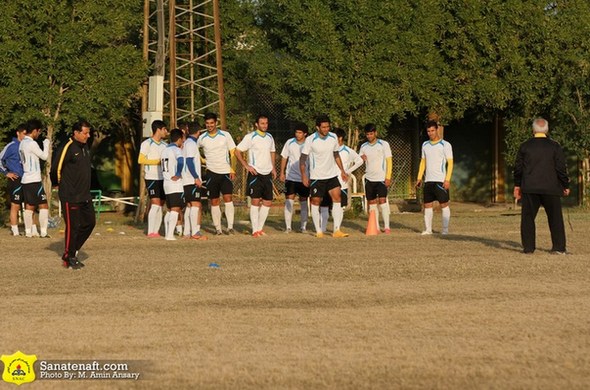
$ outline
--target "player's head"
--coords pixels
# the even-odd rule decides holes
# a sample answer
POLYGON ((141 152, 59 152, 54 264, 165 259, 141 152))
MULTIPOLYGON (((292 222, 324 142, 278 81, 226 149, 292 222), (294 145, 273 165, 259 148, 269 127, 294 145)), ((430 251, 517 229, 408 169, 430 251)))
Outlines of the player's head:
POLYGON ((430 140, 434 141, 438 140, 438 130, 439 126, 438 122, 433 120, 429 120, 426 124, 426 128, 427 134, 430 140))
POLYGON ((335 128, 333 132, 335 133, 338 139, 338 143, 341 145, 343 145, 346 140, 347 136, 346 131, 341 128, 335 128))
POLYGON ((269 121, 268 119, 268 115, 262 114, 258 114, 256 120, 255 125, 258 130, 265 132, 268 130, 268 125, 269 121))
POLYGON ((77 141, 86 144, 91 134, 91 125, 86 120, 81 120, 73 124, 72 129, 72 137, 77 141))
POLYGON ((205 127, 208 132, 212 132, 216 131, 217 127, 217 116, 215 113, 209 112, 204 115, 205 125, 205 127))
POLYGON ((18 140, 21 141, 24 137, 26 134, 27 129, 26 124, 27 123, 23 123, 18 125, 15 131, 15 135, 18 140))
POLYGON ((189 123, 188 124, 188 134, 194 136, 198 135, 200 132, 200 128, 201 128, 198 122, 194 121, 189 123))
POLYGON ((319 135, 325 136, 329 133, 331 126, 330 118, 326 115, 319 115, 316 119, 316 125, 317 131, 321 134, 319 135))
POLYGON ((161 138, 164 138, 168 132, 167 126, 166 125, 164 121, 160 120, 155 120, 154 122, 153 120, 151 127, 153 136, 161 138))
POLYGON ((32 119, 26 122, 26 135, 30 136, 31 138, 36 139, 39 137, 42 127, 43 126, 41 121, 37 119, 32 119))
POLYGON ((190 134, 188 132, 189 123, 185 121, 182 121, 178 123, 178 128, 186 135, 190 134))
POLYGON ((533 133, 547 134, 549 130, 549 126, 548 121, 543 118, 536 118, 533 122, 532 126, 533 130, 533 133))
POLYGON ((377 137, 377 132, 376 125, 372 123, 369 123, 364 126, 364 132, 365 136, 370 143, 374 142, 377 137))
POLYGON ((307 125, 303 122, 295 122, 293 126, 294 134, 296 140, 300 142, 301 141, 305 139, 309 132, 309 129, 307 125))
POLYGON ((177 128, 175 128, 170 131, 170 143, 173 143, 178 145, 178 146, 182 145, 182 143, 184 139, 184 135, 183 131, 177 128))

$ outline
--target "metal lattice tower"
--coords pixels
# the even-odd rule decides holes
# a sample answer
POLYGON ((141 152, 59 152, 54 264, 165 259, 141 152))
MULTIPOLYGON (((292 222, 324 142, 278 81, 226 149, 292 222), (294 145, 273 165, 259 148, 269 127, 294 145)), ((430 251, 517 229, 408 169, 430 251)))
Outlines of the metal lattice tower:
MULTIPOLYGON (((226 128, 221 51, 221 42, 218 0, 144 0, 144 56, 154 70, 153 74, 164 76, 164 116, 170 123, 170 128, 176 127, 178 122, 198 120, 207 111, 218 112, 221 128, 226 128)), ((144 112, 148 104, 144 103, 144 112)))

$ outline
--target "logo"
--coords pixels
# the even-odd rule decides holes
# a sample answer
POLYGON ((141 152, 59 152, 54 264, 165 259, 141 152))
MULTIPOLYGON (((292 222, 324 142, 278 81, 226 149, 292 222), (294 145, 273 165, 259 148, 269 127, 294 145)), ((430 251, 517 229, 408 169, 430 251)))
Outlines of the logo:
POLYGON ((34 364, 37 359, 36 355, 27 355, 19 351, 18 351, 12 355, 2 355, 0 358, 4 364, 4 369, 2 375, 2 379, 6 382, 18 385, 25 383, 33 382, 35 378, 34 364))

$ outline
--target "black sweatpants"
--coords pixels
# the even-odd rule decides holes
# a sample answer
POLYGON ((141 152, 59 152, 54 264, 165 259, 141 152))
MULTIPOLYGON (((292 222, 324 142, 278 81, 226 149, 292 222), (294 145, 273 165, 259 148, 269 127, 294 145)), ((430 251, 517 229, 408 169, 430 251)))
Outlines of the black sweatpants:
POLYGON ((86 202, 78 203, 62 202, 62 211, 65 224, 65 244, 64 257, 74 257, 76 253, 83 245, 89 237, 96 223, 94 207, 92 200, 86 202))
POLYGON ((523 248, 525 253, 532 253, 536 247, 536 236, 535 219, 541 205, 544 207, 548 220, 552 243, 552 251, 566 252, 566 241, 561 202, 560 196, 539 194, 522 193, 522 199, 521 226, 521 237, 523 248))

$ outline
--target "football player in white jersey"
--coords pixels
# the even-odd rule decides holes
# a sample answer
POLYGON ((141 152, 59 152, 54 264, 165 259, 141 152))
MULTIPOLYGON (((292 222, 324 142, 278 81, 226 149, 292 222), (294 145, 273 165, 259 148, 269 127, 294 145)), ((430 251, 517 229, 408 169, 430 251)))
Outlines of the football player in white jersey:
POLYGON ((348 235, 340 230, 343 217, 343 211, 341 205, 341 190, 338 176, 340 175, 345 182, 348 178, 339 155, 339 147, 336 135, 330 131, 331 125, 328 116, 323 115, 316 118, 316 132, 307 137, 300 158, 300 168, 303 184, 310 188, 312 217, 316 233, 316 237, 320 238, 324 237, 321 227, 320 212, 320 204, 323 197, 328 193, 332 199, 333 205, 334 231, 332 235, 336 238, 347 237, 348 235), (307 164, 309 158, 309 174, 307 170, 307 164))
POLYGON ((198 137, 200 132, 198 123, 192 122, 188 124, 188 135, 183 145, 184 169, 182 175, 186 205, 185 218, 185 237, 200 240, 208 240, 200 231, 200 221, 202 206, 201 199, 203 188, 201 169, 201 158, 197 144, 198 137))
MULTIPOLYGON (((345 145, 346 135, 346 131, 340 128, 335 128, 334 131, 338 139, 339 148, 339 154, 346 173, 349 175, 361 166, 364 162, 357 152, 345 145)), ((321 227, 323 232, 326 233, 329 216, 329 211, 332 205, 331 197, 325 195, 320 206, 321 222, 321 227)), ((341 177, 339 177, 341 188, 341 204, 344 209, 348 204, 348 193, 349 185, 348 181, 343 181, 341 177)))
POLYGON ((281 154, 280 180, 285 183, 285 203, 284 212, 286 229, 285 232, 290 234, 291 230, 295 194, 299 197, 301 221, 300 224, 300 232, 306 232, 308 216, 308 206, 309 188, 303 185, 299 166, 299 162, 302 149, 309 130, 307 125, 302 122, 297 122, 294 126, 294 137, 289 139, 284 145, 281 154))
POLYGON ((251 198, 250 215, 252 227, 252 237, 260 237, 266 235, 263 229, 264 225, 272 204, 273 194, 273 184, 272 180, 276 178, 275 157, 276 153, 274 140, 271 134, 267 132, 268 128, 268 116, 260 114, 257 117, 255 125, 256 130, 246 135, 238 145, 235 155, 237 159, 244 167, 248 171, 247 180, 248 185, 247 192, 251 198), (243 158, 242 152, 248 152, 248 162, 243 158))
POLYGON ((220 196, 222 196, 224 203, 228 229, 228 234, 234 234, 233 223, 234 225, 234 206, 232 197, 233 189, 233 181, 235 178, 235 143, 229 132, 222 130, 217 127, 217 115, 213 113, 208 113, 204 115, 206 131, 200 135, 197 143, 198 147, 203 149, 207 167, 207 178, 205 182, 211 204, 211 214, 217 235, 222 235, 221 219, 220 196))
POLYGON ((144 166, 144 176, 146 187, 150 201, 150 209, 148 215, 148 224, 147 237, 151 238, 160 237, 159 232, 162 220, 162 208, 164 203, 165 197, 161 164, 161 154, 167 145, 164 141, 168 134, 168 130, 165 123, 161 120, 152 121, 152 137, 143 141, 140 147, 140 151, 138 161, 139 164, 144 166))
POLYGON ((423 195, 424 201, 424 214, 425 230, 421 233, 424 235, 432 235, 433 203, 435 200, 439 202, 441 208, 442 218, 442 234, 448 234, 449 223, 451 214, 449 204, 449 192, 450 184, 453 168, 453 154, 452 147, 450 143, 440 138, 439 133, 439 127, 437 121, 429 121, 426 126, 429 140, 422 144, 421 160, 416 185, 418 187, 422 186, 424 173, 425 174, 424 181, 423 195))
POLYGON ((390 234, 390 209, 387 196, 388 189, 391 184, 392 168, 392 155, 390 145, 384 140, 377 138, 377 132, 375 124, 369 123, 364 128, 365 135, 367 140, 360 148, 359 153, 362 159, 366 162, 365 186, 365 193, 369 207, 369 212, 374 211, 376 215, 377 225, 379 220, 378 215, 379 214, 378 207, 383 218, 385 234, 390 234))
POLYGON ((167 208, 169 210, 164 218, 165 226, 165 239, 171 241, 176 240, 174 235, 179 215, 185 204, 184 195, 184 190, 182 178, 182 173, 184 166, 184 160, 181 149, 184 139, 184 133, 179 129, 173 129, 170 133, 170 143, 161 154, 161 164, 163 179, 163 186, 166 197, 167 208))
POLYGON ((36 141, 41 132, 42 124, 39 120, 34 119, 27 122, 27 129, 25 135, 19 146, 19 153, 24 172, 21 181, 23 188, 23 194, 25 205, 24 217, 25 229, 25 237, 34 237, 33 224, 33 213, 37 207, 39 211, 39 217, 40 233, 41 237, 49 237, 47 233, 48 221, 49 216, 47 198, 42 182, 40 160, 46 161, 49 155, 50 140, 46 138, 43 142, 43 149, 41 149, 36 141))

